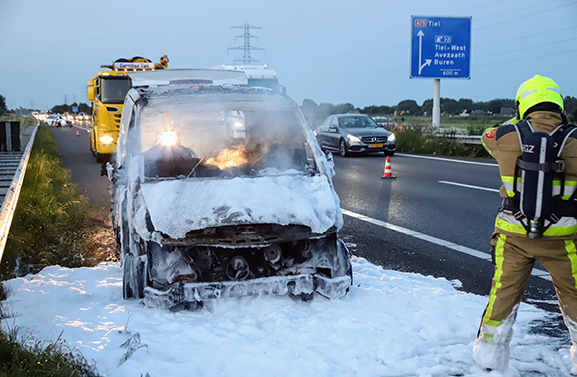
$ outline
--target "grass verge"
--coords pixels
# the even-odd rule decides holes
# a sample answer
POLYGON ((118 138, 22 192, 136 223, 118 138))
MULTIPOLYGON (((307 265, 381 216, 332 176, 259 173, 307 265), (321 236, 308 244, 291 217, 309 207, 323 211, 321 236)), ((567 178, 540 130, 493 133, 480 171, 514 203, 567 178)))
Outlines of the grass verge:
POLYGON ((56 264, 67 267, 79 267, 85 265, 88 257, 84 239, 85 231, 83 225, 87 215, 88 205, 86 198, 77 196, 76 185, 71 182, 70 172, 62 168, 56 145, 47 126, 40 126, 35 141, 28 164, 17 207, 15 212, 0 269, 1 274, 5 278, 35 273, 47 266, 56 264))
POLYGON ((19 338, 16 329, 9 333, 0 332, 0 377, 30 377, 34 376, 51 377, 90 377, 97 376, 81 354, 70 350, 67 347, 63 342, 59 341, 47 344, 37 341, 31 341, 27 342, 19 338))
MULTIPOLYGON (((94 265, 100 261, 84 225, 88 215, 88 200, 77 194, 76 185, 72 183, 70 172, 62 168, 56 144, 47 125, 41 125, 38 130, 26 172, 18 203, 0 267, 1 280, 36 272, 49 265, 58 265, 68 267, 76 267, 94 265)), ((20 336, 17 328, 6 331, 0 331, 0 377, 9 376, 31 377, 36 376, 89 376, 97 376, 81 354, 72 350, 61 340, 54 342, 44 342, 20 336)), ((4 307, 0 307, 0 321, 5 321, 8 315, 4 307)), ((0 300, 5 300, 6 296, 0 283, 0 300)))

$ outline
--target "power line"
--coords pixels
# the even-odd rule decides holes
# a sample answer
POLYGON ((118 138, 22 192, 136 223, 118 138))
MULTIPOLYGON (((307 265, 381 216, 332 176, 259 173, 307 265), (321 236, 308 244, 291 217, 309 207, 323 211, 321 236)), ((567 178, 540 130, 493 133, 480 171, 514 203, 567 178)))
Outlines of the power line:
POLYGON ((524 35, 516 38, 506 39, 501 39, 497 41, 480 44, 476 44, 473 46, 478 47, 480 47, 488 45, 492 45, 504 42, 509 42, 519 40, 525 40, 529 38, 534 37, 540 36, 553 33, 557 33, 568 30, 577 28, 577 26, 572 26, 567 28, 549 31, 544 32, 535 34, 528 35, 524 35))
POLYGON ((502 3, 502 0, 498 0, 493 2, 492 3, 481 5, 477 7, 469 9, 470 10, 454 13, 452 15, 462 14, 464 13, 468 13, 474 10, 476 10, 485 7, 493 5, 498 3, 502 3))
MULTIPOLYGON (((392 45, 383 44, 378 48, 363 49, 361 52, 350 52, 329 56, 323 55, 322 58, 334 59, 346 61, 362 60, 371 61, 382 58, 377 57, 373 57, 369 54, 389 49, 391 53, 397 55, 400 48, 406 47, 407 43, 398 44, 392 45), (367 55, 358 58, 344 59, 350 56, 357 56, 363 53, 367 55)), ((349 75, 360 76, 392 76, 403 73, 408 73, 408 68, 403 68, 399 69, 391 69, 368 72, 366 71, 361 71, 342 73, 332 73, 319 74, 322 76, 345 76, 349 75)), ((482 26, 473 28, 475 31, 501 24, 508 23, 529 17, 564 8, 570 5, 576 5, 577 1, 569 4, 565 4, 534 12, 509 18, 505 20, 482 26)), ((575 26, 551 31, 546 31, 529 35, 524 35, 519 37, 480 44, 473 44, 473 48, 536 37, 553 33, 557 33, 575 29, 575 26)), ((550 42, 540 45, 535 45, 525 48, 520 48, 513 50, 509 50, 499 53, 477 57, 474 59, 480 59, 500 55, 506 56, 512 52, 516 52, 551 45, 573 41, 577 38, 572 38, 559 41, 550 42)), ((520 57, 499 62, 494 62, 483 64, 477 64, 471 63, 472 67, 480 67, 503 64, 521 61, 525 61, 543 58, 543 54, 538 56, 524 57, 520 57)), ((394 31, 406 28, 402 27, 390 28, 384 31, 353 36, 348 36, 344 38, 324 40, 326 41, 342 41, 349 39, 356 39, 377 34, 383 34, 389 31, 394 31)), ((554 0, 523 8, 524 11, 531 9, 541 7, 545 5, 558 2, 554 0)), ((468 12, 498 3, 502 3, 502 1, 496 1, 491 3, 479 6, 466 11, 459 12, 454 14, 459 14, 468 12)), ((571 50, 554 53, 547 53, 546 57, 570 54, 576 52, 575 50, 571 50)), ((496 20, 501 15, 482 18, 477 18, 474 20, 496 20)), ((311 39, 311 43, 324 43, 314 40, 311 39)), ((371 40, 365 39, 361 43, 367 43, 371 40)), ((303 59, 291 59, 289 58, 285 60, 305 60, 303 59)), ((385 37, 376 39, 380 40, 385 37)))
MULTIPOLYGON (((564 40, 552 42, 544 43, 546 44, 536 45, 532 45, 528 47, 513 50, 509 50, 505 53, 508 54, 515 52, 522 51, 535 48, 553 45, 555 44, 562 43, 575 40, 577 39, 577 36, 576 38, 572 38, 564 40)), ((480 59, 494 56, 503 55, 503 53, 497 53, 495 54, 487 55, 476 57, 476 59, 480 59)), ((550 57, 550 54, 545 55, 550 57)), ((540 56, 544 58, 544 55, 540 56)))
MULTIPOLYGON (((353 72, 349 71, 345 73, 336 73, 332 74, 328 73, 322 73, 316 72, 310 75, 319 76, 335 77, 342 76, 386 76, 392 76, 397 75, 400 73, 409 73, 409 68, 404 68, 400 69, 393 69, 374 71, 370 72, 364 71, 359 71, 353 72)), ((498 62, 494 62, 483 64, 472 64, 472 68, 496 65, 528 60, 542 58, 542 55, 536 56, 526 57, 515 59, 498 62)), ((547 56, 554 56, 568 54, 573 53, 577 53, 577 49, 575 50, 565 51, 557 53, 547 54, 547 56)))
MULTIPOLYGON (((535 5, 531 6, 527 6, 523 7, 523 10, 531 9, 532 8, 538 7, 555 2, 557 2, 560 0, 551 0, 547 2, 541 2, 535 5)), ((506 13, 499 13, 486 17, 478 18, 477 21, 482 21, 488 19, 493 19, 501 16, 505 17, 510 14, 506 13)))
MULTIPOLYGON (((483 29, 484 28, 524 18, 534 15, 568 6, 577 4, 577 1, 576 3, 560 5, 560 6, 512 18, 492 24, 478 27, 473 27, 473 30, 483 29)), ((378 32, 364 34, 336 39, 325 40, 325 42, 332 41, 353 39, 357 40, 362 37, 385 33, 405 29, 406 26, 397 27, 388 29, 378 32)), ((502 0, 493 2, 466 10, 450 14, 450 15, 465 14, 477 9, 493 5, 498 3, 502 4, 502 0)), ((522 8, 525 10, 537 7, 540 7, 547 4, 558 2, 560 0, 552 0, 547 2, 542 3, 522 8)), ((475 23, 479 21, 490 19, 494 19, 501 15, 500 13, 496 16, 492 16, 481 18, 475 18, 475 23)), ((363 40, 363 42, 368 42, 381 40, 387 37, 382 37, 368 40, 363 40)))
MULTIPOLYGON (((383 35, 395 31, 399 30, 406 29, 406 25, 387 29, 378 32, 368 33, 357 35, 353 35, 341 38, 335 38, 327 39, 319 41, 310 39, 310 44, 314 44, 331 42, 336 41, 344 41, 352 39, 357 41, 361 38, 369 36, 378 35, 383 35)), ((499 0, 483 5, 472 8, 471 9, 451 14, 452 15, 471 12, 473 10, 492 5, 499 3, 502 3, 502 0, 499 0)), ((372 39, 366 39, 362 42, 369 42, 382 40, 387 38, 386 36, 372 39)), ((396 47, 395 45, 391 47, 396 47)))
MULTIPOLYGON (((356 52, 351 52, 323 57, 327 58, 339 58, 357 55, 363 53, 372 53, 380 51, 384 51, 389 49, 393 50, 408 46, 404 42, 403 44, 389 45, 385 45, 377 49, 373 48, 366 49, 356 52)), ((558 32, 576 28, 574 27, 570 27, 561 30, 551 31, 515 38, 508 40, 501 40, 494 42, 490 42, 479 45, 475 44, 471 47, 478 47, 511 41, 558 32)), ((560 6, 533 13, 517 17, 496 23, 475 28, 473 30, 483 29, 483 28, 508 22, 557 9, 571 4, 566 4, 560 6)), ((502 1, 496 1, 491 3, 472 8, 466 11, 459 12, 454 14, 466 13, 471 11, 498 3, 502 3, 502 1)), ((365 36, 377 34, 383 34, 383 32, 378 32, 343 38, 339 39, 342 41, 348 39, 357 39, 365 36)), ((559 0, 553 0, 548 2, 542 3, 524 8, 525 10, 545 5, 551 3, 557 2, 559 0)), ((374 60, 378 58, 363 57, 365 58, 351 59, 354 60, 374 60)), ((361 43, 365 43, 377 40, 381 40, 383 38, 376 38, 378 39, 364 40, 361 43)), ((393 31, 401 29, 404 29, 404 25, 403 27, 392 28, 385 31, 393 31)), ((493 19, 496 17, 484 17, 480 20, 489 19, 493 19)), ((551 42, 555 44, 559 42, 551 42)))
MULTIPOLYGON (((507 22, 509 22, 529 17, 538 14, 540 14, 561 8, 572 5, 577 5, 577 1, 576 3, 571 3, 563 5, 557 7, 539 11, 534 13, 532 13, 525 15, 516 17, 492 24, 487 25, 479 27, 473 28, 473 30, 477 30, 501 24, 507 22)), ((538 4, 541 5, 543 4, 538 4)))
MULTIPOLYGON (((540 55, 539 56, 527 57, 516 59, 498 62, 494 62, 483 64, 475 64, 472 66, 476 67, 479 67, 495 65, 509 63, 521 61, 526 61, 532 59, 544 58, 542 57, 544 56, 540 55)), ((573 53, 577 53, 577 48, 576 50, 572 50, 555 53, 547 54, 547 57, 560 55, 573 53)))

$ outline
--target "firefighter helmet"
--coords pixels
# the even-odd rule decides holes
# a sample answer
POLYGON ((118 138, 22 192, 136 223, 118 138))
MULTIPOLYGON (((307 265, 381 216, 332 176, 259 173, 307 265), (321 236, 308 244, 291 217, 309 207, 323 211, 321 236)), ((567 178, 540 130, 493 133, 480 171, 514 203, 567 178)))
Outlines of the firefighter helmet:
POLYGON ((559 106, 562 112, 564 108, 563 98, 559 87, 552 79, 538 75, 535 75, 534 77, 522 83, 517 91, 516 98, 516 102, 518 110, 519 119, 523 119, 527 110, 536 105, 542 103, 552 103, 559 106))

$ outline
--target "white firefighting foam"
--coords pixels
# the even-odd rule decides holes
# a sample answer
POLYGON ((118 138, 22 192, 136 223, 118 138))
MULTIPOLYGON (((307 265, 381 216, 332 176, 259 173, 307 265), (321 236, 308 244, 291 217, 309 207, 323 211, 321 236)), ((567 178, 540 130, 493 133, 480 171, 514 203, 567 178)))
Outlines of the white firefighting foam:
POLYGON ((571 366, 568 341, 536 334, 531 330, 552 319, 547 312, 525 304, 521 305, 512 346, 510 368, 506 373, 481 373, 473 363, 472 349, 480 319, 487 298, 458 291, 447 279, 385 270, 361 258, 353 257, 355 283, 348 295, 338 300, 329 300, 317 295, 311 303, 295 302, 285 296, 273 296, 220 300, 207 309, 194 312, 181 311, 176 313, 142 306, 138 300, 122 300, 122 270, 118 264, 102 264, 94 268, 67 269, 52 265, 38 274, 7 281, 4 285, 10 294, 3 307, 10 317, 1 321, 4 329, 18 327, 22 336, 32 335, 38 339, 56 340, 60 338, 85 356, 102 376, 112 377, 249 376, 461 376, 508 377, 518 375, 516 368, 525 376, 567 377, 571 366))
MULTIPOLYGON (((342 214, 339 209, 339 199, 331 188, 327 176, 283 175, 252 178, 214 179, 187 181, 177 180, 142 184, 141 189, 155 230, 168 235, 173 238, 184 238, 188 231, 212 227, 246 223, 251 224, 265 224, 270 223, 282 225, 295 224, 309 226, 314 233, 323 233, 333 226, 341 228, 343 223, 342 214)), ((145 234, 140 235, 145 239, 150 238, 145 234)))

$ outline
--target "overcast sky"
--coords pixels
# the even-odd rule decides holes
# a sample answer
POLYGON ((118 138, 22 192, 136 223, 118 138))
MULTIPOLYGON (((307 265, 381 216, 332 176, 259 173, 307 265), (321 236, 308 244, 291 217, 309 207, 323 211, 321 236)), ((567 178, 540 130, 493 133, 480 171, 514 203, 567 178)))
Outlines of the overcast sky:
POLYGON ((263 28, 250 31, 259 38, 251 41, 252 45, 267 51, 252 51, 252 57, 276 70, 280 83, 287 88, 287 93, 300 104, 306 97, 318 102, 351 103, 358 108, 373 105, 395 105, 403 99, 415 99, 419 104, 433 96, 433 79, 409 79, 410 65, 411 15, 472 17, 471 80, 441 80, 441 97, 468 98, 478 101, 499 98, 513 98, 520 83, 536 74, 552 77, 559 84, 564 95, 577 96, 577 0, 435 0, 359 0, 355 1, 335 0, 326 1, 308 0, 138 0, 80 0, 0 0, 0 94, 6 97, 8 108, 29 107, 44 109, 66 102, 86 102, 86 83, 98 72, 101 64, 110 64, 119 57, 146 56, 156 63, 164 53, 170 58, 169 68, 208 68, 242 58, 242 51, 227 51, 228 47, 242 46, 242 29, 230 28, 247 23, 263 28))

